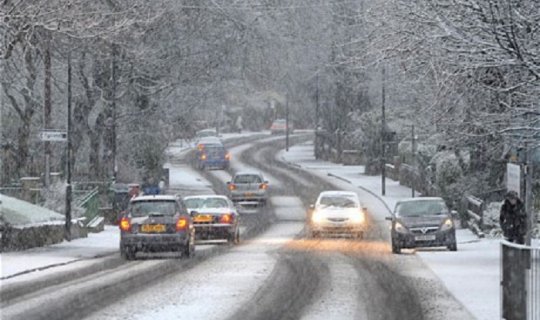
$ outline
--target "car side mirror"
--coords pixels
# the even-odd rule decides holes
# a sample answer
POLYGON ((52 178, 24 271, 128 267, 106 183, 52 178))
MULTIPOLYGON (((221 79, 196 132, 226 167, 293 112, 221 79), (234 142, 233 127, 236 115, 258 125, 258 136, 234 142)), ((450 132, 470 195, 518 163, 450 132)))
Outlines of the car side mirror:
POLYGON ((310 204, 309 207, 309 209, 315 209, 315 204, 310 204))
POLYGON ((267 180, 264 181, 265 184, 269 184, 269 181, 267 180))
POLYGON ((451 210, 450 212, 452 219, 456 219, 460 216, 459 215, 458 211, 454 210, 451 210))
POLYGON ((190 211, 190 216, 193 217, 193 216, 197 215, 198 212, 194 210, 192 211, 190 211))
POLYGON ((392 216, 389 216, 385 217, 385 220, 390 221, 394 220, 393 219, 393 217, 392 216))
POLYGON ((231 184, 231 181, 227 181, 226 184, 229 185, 231 184))

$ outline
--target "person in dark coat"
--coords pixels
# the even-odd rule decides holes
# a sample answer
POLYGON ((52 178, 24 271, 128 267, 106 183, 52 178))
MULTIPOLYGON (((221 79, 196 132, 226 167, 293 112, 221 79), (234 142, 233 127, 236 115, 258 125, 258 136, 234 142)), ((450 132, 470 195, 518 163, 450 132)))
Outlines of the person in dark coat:
POLYGON ((527 218, 523 202, 519 198, 515 191, 509 191, 506 195, 505 199, 500 211, 500 223, 504 236, 508 241, 520 244, 524 244, 527 227, 526 222, 527 218))

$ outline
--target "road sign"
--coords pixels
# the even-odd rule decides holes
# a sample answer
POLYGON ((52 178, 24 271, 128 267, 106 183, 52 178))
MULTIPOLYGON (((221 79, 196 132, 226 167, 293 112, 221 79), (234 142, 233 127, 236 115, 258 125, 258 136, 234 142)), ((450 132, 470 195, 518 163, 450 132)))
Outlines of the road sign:
POLYGON ((513 191, 517 192, 518 196, 521 198, 520 194, 521 192, 521 169, 520 165, 516 164, 508 163, 507 165, 506 180, 506 185, 507 191, 513 191))
POLYGON ((58 131, 53 130, 49 131, 41 131, 39 135, 41 141, 48 141, 65 142, 67 139, 67 132, 65 131, 58 131))

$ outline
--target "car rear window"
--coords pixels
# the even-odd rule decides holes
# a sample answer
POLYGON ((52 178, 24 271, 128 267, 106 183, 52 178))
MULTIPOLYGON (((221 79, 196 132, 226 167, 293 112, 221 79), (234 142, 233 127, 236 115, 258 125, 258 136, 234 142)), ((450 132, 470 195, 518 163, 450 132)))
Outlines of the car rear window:
POLYGON ((397 216, 417 216, 434 215, 447 214, 448 210, 443 200, 434 200, 432 201, 416 201, 402 202, 397 204, 396 211, 397 216))
POLYGON ((228 207, 228 203, 225 199, 219 198, 193 198, 189 199, 185 199, 185 201, 184 202, 187 208, 193 209, 198 208, 196 209, 213 208, 219 208, 228 207))
POLYGON ((250 174, 246 174, 244 175, 237 175, 234 180, 234 183, 240 184, 257 183, 261 183, 263 182, 260 176, 258 175, 250 174))
POLYGON ((137 201, 131 203, 130 212, 133 217, 141 217, 153 215, 158 216, 162 215, 165 216, 171 216, 175 215, 178 210, 177 206, 175 201, 169 201, 165 200, 161 201, 152 200, 150 201, 137 201))
POLYGON ((323 196, 320 200, 319 205, 322 206, 331 206, 335 207, 352 208, 358 207, 358 206, 357 202, 352 199, 351 197, 341 196, 323 196))

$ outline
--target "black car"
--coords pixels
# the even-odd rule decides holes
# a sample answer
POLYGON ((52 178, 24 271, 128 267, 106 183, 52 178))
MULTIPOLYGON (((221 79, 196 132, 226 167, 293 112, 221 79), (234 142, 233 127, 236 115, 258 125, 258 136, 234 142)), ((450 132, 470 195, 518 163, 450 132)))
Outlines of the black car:
POLYGON ((415 198, 399 201, 396 205, 393 215, 386 219, 392 221, 391 231, 392 253, 400 253, 402 248, 431 247, 437 247, 442 246, 446 247, 451 251, 457 251, 456 232, 453 220, 452 214, 448 209, 443 199, 435 197, 429 198, 415 198))
POLYGON ((195 249, 195 229, 190 216, 185 207, 180 199, 174 196, 164 195, 135 197, 131 200, 127 211, 121 218, 119 225, 121 231, 120 244, 120 250, 122 257, 128 260, 135 259, 137 252, 179 251, 186 257, 191 257, 195 249))

